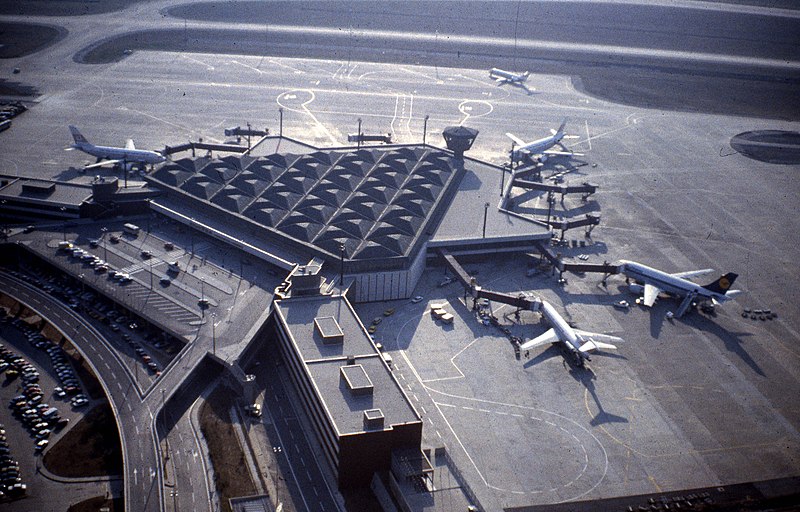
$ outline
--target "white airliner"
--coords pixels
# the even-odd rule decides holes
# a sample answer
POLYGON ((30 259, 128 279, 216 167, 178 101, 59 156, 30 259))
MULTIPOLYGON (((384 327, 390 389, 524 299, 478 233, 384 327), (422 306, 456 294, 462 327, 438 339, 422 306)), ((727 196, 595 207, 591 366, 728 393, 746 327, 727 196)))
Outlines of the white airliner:
POLYGON ((574 354, 578 365, 582 367, 584 360, 590 360, 588 353, 601 349, 616 349, 615 342, 623 342, 624 340, 618 337, 584 331, 572 328, 567 322, 555 309, 551 304, 544 300, 540 300, 539 310, 551 327, 548 331, 534 339, 524 343, 520 346, 520 350, 528 350, 532 348, 550 343, 562 342, 574 354))
POLYGON ((66 150, 78 149, 97 158, 97 162, 83 168, 87 169, 114 164, 120 164, 124 165, 137 163, 141 165, 151 164, 152 165, 165 161, 165 157, 160 153, 155 151, 136 149, 131 139, 128 140, 124 148, 103 146, 99 146, 89 143, 87 139, 83 136, 75 126, 70 125, 69 127, 75 143, 66 150))
POLYGON ((670 274, 633 261, 620 260, 619 272, 641 284, 631 284, 630 289, 635 293, 643 293, 642 303, 649 307, 653 305, 660 292, 665 292, 680 297, 685 297, 674 316, 681 317, 695 301, 710 301, 715 304, 723 303, 740 294, 741 290, 730 290, 738 275, 734 273, 727 273, 704 287, 688 279, 713 272, 713 269, 707 269, 670 274))
POLYGON ((581 154, 566 150, 564 151, 550 150, 556 145, 561 145, 561 140, 565 138, 564 130, 567 120, 564 120, 557 130, 551 130, 551 135, 531 142, 526 143, 513 134, 505 133, 516 144, 510 156, 513 162, 519 162, 531 158, 539 162, 545 162, 549 156, 581 156, 581 154))
POLYGON ((532 93, 531 89, 525 84, 530 74, 529 70, 521 74, 515 73, 497 68, 492 68, 489 72, 489 76, 496 81, 498 85, 503 85, 508 84, 521 87, 529 94, 532 93))

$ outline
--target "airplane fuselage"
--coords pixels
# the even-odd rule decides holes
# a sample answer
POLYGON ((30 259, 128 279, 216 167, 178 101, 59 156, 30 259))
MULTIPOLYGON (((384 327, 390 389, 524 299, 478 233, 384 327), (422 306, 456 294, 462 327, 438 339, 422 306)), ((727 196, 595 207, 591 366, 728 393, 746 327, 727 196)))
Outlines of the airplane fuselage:
POLYGON ((630 278, 656 287, 664 292, 683 297, 692 292, 700 299, 710 300, 713 299, 721 303, 731 299, 731 297, 724 294, 714 292, 690 280, 684 279, 639 263, 625 260, 620 260, 620 272, 630 278))
POLYGON ((527 80, 528 74, 518 74, 510 72, 500 69, 496 68, 492 68, 489 73, 492 78, 496 77, 500 77, 510 82, 523 82, 527 80))
POLYGON ((164 162, 166 158, 157 152, 146 150, 121 148, 93 145, 95 144, 80 143, 72 145, 74 148, 91 155, 99 159, 120 160, 128 162, 140 162, 146 164, 154 164, 164 162))
POLYGON ((540 308, 541 312, 560 340, 567 345, 570 350, 584 357, 584 355, 579 351, 581 344, 576 333, 573 329, 555 309, 549 302, 542 300, 540 308))
POLYGON ((525 145, 515 149, 513 157, 515 160, 519 160, 528 155, 535 155, 540 154, 558 144, 563 137, 563 133, 557 133, 557 134, 539 139, 526 144, 525 145))
POLYGON ((548 149, 559 143, 563 136, 563 134, 559 134, 551 136, 545 137, 529 143, 524 146, 520 149, 527 151, 531 153, 539 153, 548 149))

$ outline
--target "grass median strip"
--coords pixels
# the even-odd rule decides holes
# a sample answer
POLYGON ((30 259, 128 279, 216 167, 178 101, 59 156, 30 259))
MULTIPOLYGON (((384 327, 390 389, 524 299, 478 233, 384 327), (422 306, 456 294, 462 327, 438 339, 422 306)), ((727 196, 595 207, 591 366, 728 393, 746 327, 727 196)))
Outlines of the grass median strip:
POLYGON ((210 458, 214 473, 214 483, 220 496, 222 511, 230 511, 228 499, 233 497, 254 495, 256 491, 247 467, 246 461, 236 435, 233 429, 238 427, 232 424, 229 412, 230 398, 233 394, 230 390, 224 387, 218 387, 200 409, 200 428, 208 446, 210 458))

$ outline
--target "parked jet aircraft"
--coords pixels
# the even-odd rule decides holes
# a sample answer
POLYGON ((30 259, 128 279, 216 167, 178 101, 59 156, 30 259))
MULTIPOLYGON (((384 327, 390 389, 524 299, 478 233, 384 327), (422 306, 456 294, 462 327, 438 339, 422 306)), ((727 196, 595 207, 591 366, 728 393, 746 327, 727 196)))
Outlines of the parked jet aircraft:
POLYGON ((489 72, 489 76, 496 81, 498 85, 503 85, 508 84, 517 86, 523 89, 530 95, 533 91, 525 84, 530 74, 529 70, 521 74, 515 73, 497 68, 492 68, 489 72))
POLYGON ((695 301, 711 301, 715 304, 723 303, 740 294, 740 290, 730 290, 738 275, 734 273, 727 273, 708 285, 703 286, 689 280, 690 278, 710 273, 713 269, 707 269, 670 274, 632 261, 620 260, 619 272, 641 284, 632 284, 629 289, 636 293, 643 293, 642 303, 648 307, 653 305, 659 293, 664 292, 684 298, 674 316, 681 317, 695 301))
POLYGON ((572 328, 550 303, 540 299, 539 310, 551 327, 548 331, 534 339, 524 343, 520 346, 520 350, 526 350, 549 343, 562 342, 574 354, 578 365, 582 367, 584 360, 590 360, 588 353, 600 349, 616 349, 617 347, 611 343, 625 341, 618 337, 584 331, 572 328))
POLYGON ((564 129, 567 121, 565 119, 556 131, 551 129, 551 135, 531 142, 526 143, 513 134, 505 133, 516 145, 511 154, 512 162, 519 162, 531 158, 539 162, 545 162, 549 156, 578 156, 581 154, 566 150, 564 151, 556 151, 549 149, 557 145, 561 145, 561 140, 565 138, 564 129))
POLYGON ((103 146, 99 146, 89 143, 87 139, 83 136, 75 126, 70 125, 69 128, 72 134, 74 140, 74 144, 66 149, 71 150, 77 149, 93 156, 97 157, 97 162, 83 168, 88 169, 113 164, 120 164, 124 165, 129 164, 151 165, 165 161, 165 157, 162 154, 155 151, 136 149, 132 140, 128 140, 124 148, 103 146))

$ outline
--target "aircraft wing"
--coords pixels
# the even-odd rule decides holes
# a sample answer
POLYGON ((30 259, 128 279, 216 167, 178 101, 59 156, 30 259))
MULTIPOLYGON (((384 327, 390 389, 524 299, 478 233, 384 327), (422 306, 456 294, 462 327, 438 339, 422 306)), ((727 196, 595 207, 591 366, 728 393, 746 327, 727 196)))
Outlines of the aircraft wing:
MULTIPOLYGON (((590 332, 574 329, 574 332, 583 338, 591 341, 603 343, 617 343, 624 342, 624 339, 614 336, 590 332)), ((612 346, 611 348, 617 348, 612 346)))
POLYGON ((88 165, 84 166, 83 169, 86 170, 97 168, 104 167, 112 166, 124 162, 121 160, 102 160, 102 161, 88 165))
POLYGON ((653 305, 657 297, 661 291, 660 289, 650 284, 644 284, 644 304, 649 307, 653 305))
POLYGON ((499 85, 503 85, 509 82, 510 81, 506 78, 500 77, 495 77, 494 79, 498 84, 499 85))
POLYGON ((711 269, 701 269, 703 270, 688 271, 671 274, 672 276, 685 279, 691 278, 708 274, 714 271, 711 269))
POLYGON ((127 139, 126 143, 125 148, 129 150, 133 150, 136 149, 134 143, 132 139, 127 139))
POLYGON ((611 344, 604 343, 592 340, 589 340, 580 347, 579 350, 582 353, 594 351, 600 349, 604 349, 608 350, 611 349, 616 349, 617 347, 611 344))
POLYGON ((554 330, 552 328, 547 331, 541 335, 533 339, 522 344, 520 347, 521 350, 527 350, 532 348, 550 343, 554 343, 560 341, 560 340, 554 330))
POLYGON ((511 133, 504 134, 508 137, 520 148, 525 147, 526 143, 511 133))

